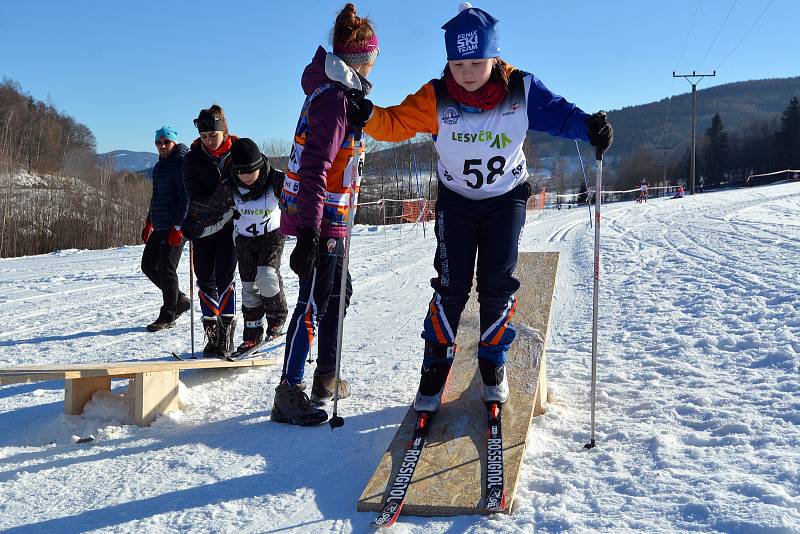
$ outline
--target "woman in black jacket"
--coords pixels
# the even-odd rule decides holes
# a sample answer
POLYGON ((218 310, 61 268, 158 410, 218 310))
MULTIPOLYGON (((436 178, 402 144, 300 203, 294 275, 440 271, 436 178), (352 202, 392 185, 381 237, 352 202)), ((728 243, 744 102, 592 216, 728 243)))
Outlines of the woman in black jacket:
POLYGON ((183 174, 185 187, 189 202, 189 210, 182 229, 185 236, 193 240, 194 252, 194 266, 207 343, 203 351, 204 356, 224 358, 232 353, 236 311, 234 274, 236 266, 236 255, 233 238, 233 202, 231 194, 223 179, 222 168, 230 154, 231 144, 236 137, 230 137, 223 109, 215 104, 209 108, 201 110, 194 122, 200 137, 194 141, 184 160, 183 174))
POLYGON ((184 188, 182 172, 184 158, 188 151, 186 145, 177 143, 177 132, 171 126, 165 126, 156 131, 155 144, 159 153, 159 160, 155 165, 152 172, 152 183, 153 187, 150 206, 142 236, 145 246, 140 267, 145 275, 161 290, 163 302, 158 318, 146 327, 148 331, 153 332, 173 327, 177 317, 190 309, 191 304, 188 298, 180 291, 176 272, 185 242, 181 230, 187 209, 187 198, 184 188))

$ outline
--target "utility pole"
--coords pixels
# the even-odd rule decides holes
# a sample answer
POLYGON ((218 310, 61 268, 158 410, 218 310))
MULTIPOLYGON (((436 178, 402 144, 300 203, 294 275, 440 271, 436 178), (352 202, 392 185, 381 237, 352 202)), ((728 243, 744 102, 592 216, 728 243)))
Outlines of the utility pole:
POLYGON ((656 147, 656 149, 664 151, 663 166, 663 171, 662 186, 666 186, 666 181, 667 159, 667 151, 675 148, 675 145, 671 146, 660 146, 656 147))
POLYGON ((710 74, 698 74, 694 71, 690 74, 678 74, 677 76, 673 70, 673 77, 684 77, 692 86, 692 147, 691 158, 690 181, 690 186, 689 191, 692 196, 695 192, 696 153, 696 85, 705 77, 711 77, 715 76, 715 70, 710 74), (691 80, 690 78, 699 78, 696 82, 691 80))

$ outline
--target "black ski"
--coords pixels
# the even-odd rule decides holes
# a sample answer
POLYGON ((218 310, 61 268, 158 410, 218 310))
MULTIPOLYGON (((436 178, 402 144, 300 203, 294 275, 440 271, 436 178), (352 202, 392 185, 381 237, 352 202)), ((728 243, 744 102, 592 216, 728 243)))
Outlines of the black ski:
POLYGON ((229 361, 237 361, 245 359, 253 355, 261 349, 268 343, 272 340, 271 339, 267 340, 266 339, 261 342, 254 345, 244 350, 238 350, 229 356, 225 357, 229 361))
POLYGON ((489 402, 487 406, 488 415, 487 428, 487 460, 485 484, 485 510, 490 513, 503 512, 506 508, 504 485, 504 466, 501 415, 501 405, 496 402, 489 402))
POLYGON ((400 468, 394 478, 389 489, 389 494, 378 517, 371 523, 374 528, 390 527, 394 524, 402 509, 409 486, 423 449, 428 432, 428 425, 433 414, 429 412, 419 412, 416 419, 414 432, 410 443, 403 458, 400 468))
POLYGON ((239 361, 253 356, 261 352, 266 347, 270 346, 270 344, 285 334, 285 331, 279 334, 268 338, 266 338, 259 343, 245 350, 235 352, 226 358, 229 361, 239 361))

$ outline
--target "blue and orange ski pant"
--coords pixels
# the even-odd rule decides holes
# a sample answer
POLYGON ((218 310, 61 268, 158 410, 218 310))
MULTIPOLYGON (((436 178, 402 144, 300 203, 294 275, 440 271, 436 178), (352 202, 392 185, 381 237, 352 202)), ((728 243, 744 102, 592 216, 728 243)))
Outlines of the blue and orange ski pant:
MULTIPOLYGON (((322 373, 334 370, 336 365, 336 351, 338 336, 339 304, 341 279, 344 257, 344 238, 321 238, 319 248, 320 259, 311 279, 299 279, 298 301, 287 327, 285 355, 282 377, 295 386, 303 381, 305 363, 315 337, 317 337, 317 370, 322 373)), ((345 303, 345 315, 352 293, 352 282, 348 271, 347 276, 345 303)))
POLYGON ((193 241, 194 253, 194 270, 196 274, 200 305, 204 317, 213 317, 223 315, 235 315, 236 309, 236 295, 234 278, 237 261, 233 235, 233 223, 230 222, 217 232, 202 238, 198 238, 193 241))
MULTIPOLYGON (((505 363, 507 352, 516 335, 516 331, 511 321, 516 308, 515 294, 521 284, 513 275, 517 263, 519 240, 525 220, 527 199, 530 195, 530 187, 527 182, 500 196, 478 200, 468 200, 439 183, 436 207, 435 231, 437 242, 434 264, 438 276, 430 281, 435 292, 427 310, 422 336, 425 340, 439 344, 452 344, 455 340, 461 315, 470 295, 473 277, 477 277, 477 289, 480 312, 480 338, 477 356, 501 366, 505 363)), ((433 356, 425 356, 424 366, 435 363, 433 356)))

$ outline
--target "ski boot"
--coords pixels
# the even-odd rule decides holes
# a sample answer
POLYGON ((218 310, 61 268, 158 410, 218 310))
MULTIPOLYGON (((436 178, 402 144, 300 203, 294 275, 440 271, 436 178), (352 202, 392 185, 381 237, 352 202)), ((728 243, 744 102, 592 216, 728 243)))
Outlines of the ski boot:
POLYGON ((421 369, 421 374, 419 386, 414 402, 414 407, 417 412, 435 412, 439 409, 444 388, 453 360, 456 350, 456 345, 443 345, 425 341, 425 356, 435 360, 426 367, 424 363, 421 369))
POLYGON ((234 351, 234 337, 236 322, 236 317, 233 315, 223 315, 220 317, 219 340, 217 347, 216 357, 222 358, 226 358, 232 355, 234 351))
POLYGON ((278 323, 274 323, 268 319, 267 323, 268 323, 265 336, 269 340, 274 339, 278 337, 283 334, 283 322, 278 323))
POLYGON ((242 307, 244 321, 243 342, 237 347, 237 352, 245 352, 259 345, 264 339, 263 315, 260 309, 242 307))
POLYGON ((262 309, 266 318, 267 326, 266 339, 275 339, 284 333, 283 328, 287 318, 287 304, 282 290, 278 294, 272 297, 262 297, 262 309))
MULTIPOLYGON (((314 373, 310 398, 311 402, 318 405, 324 405, 333 399, 334 395, 335 383, 335 369, 321 374, 317 368, 314 373)), ((343 399, 349 397, 351 393, 351 387, 349 383, 346 379, 339 377, 338 398, 343 399)))
POLYGON ((482 397, 485 402, 497 402, 501 404, 507 402, 509 395, 509 386, 505 370, 505 365, 499 366, 487 360, 479 358, 478 365, 483 384, 482 397))
POLYGON ((291 385, 284 378, 276 388, 271 417, 272 421, 302 426, 314 426, 324 423, 328 418, 327 411, 313 407, 303 385, 291 385))
POLYGON ((203 326, 207 342, 203 350, 203 357, 217 357, 218 347, 220 339, 220 334, 219 321, 216 316, 212 317, 203 316, 202 319, 203 326))

